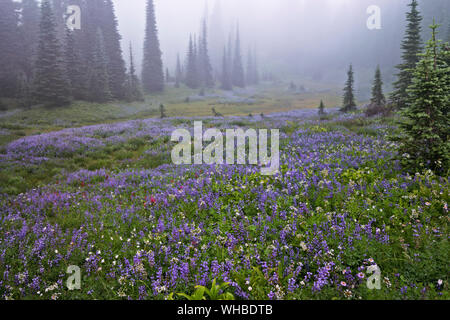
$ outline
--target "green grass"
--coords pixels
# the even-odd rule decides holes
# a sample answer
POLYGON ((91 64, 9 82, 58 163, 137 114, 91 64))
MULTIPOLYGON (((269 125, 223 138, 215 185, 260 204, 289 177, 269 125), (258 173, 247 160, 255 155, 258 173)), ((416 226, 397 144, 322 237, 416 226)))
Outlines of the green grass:
MULTIPOLYGON (((328 107, 338 105, 340 101, 339 92, 331 90, 326 92, 316 93, 295 94, 287 91, 287 84, 281 84, 276 86, 268 85, 262 85, 255 88, 250 88, 248 93, 236 94, 236 96, 253 99, 255 103, 220 103, 229 94, 219 90, 209 90, 205 93, 212 96, 188 102, 186 98, 198 95, 200 90, 193 90, 186 88, 167 88, 162 94, 148 95, 145 102, 121 102, 117 101, 103 104, 78 101, 73 102, 70 106, 58 108, 49 108, 38 106, 27 109, 14 109, 13 103, 7 112, 0 112, 0 129, 6 129, 10 131, 8 135, 0 135, 0 146, 24 136, 43 133, 68 128, 146 118, 156 118, 160 116, 159 106, 162 102, 165 106, 167 117, 179 117, 212 116, 212 107, 225 116, 246 116, 250 114, 257 115, 261 113, 268 114, 306 108, 316 108, 322 99, 328 107)), ((323 90, 320 86, 315 90, 323 90)))

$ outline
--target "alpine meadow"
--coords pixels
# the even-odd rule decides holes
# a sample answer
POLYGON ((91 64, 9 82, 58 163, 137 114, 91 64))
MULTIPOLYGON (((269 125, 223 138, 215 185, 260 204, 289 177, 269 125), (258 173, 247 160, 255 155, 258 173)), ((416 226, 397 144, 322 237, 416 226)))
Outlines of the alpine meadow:
POLYGON ((0 300, 171 300, 183 314, 211 318, 232 305, 209 309, 207 305, 192 305, 192 300, 250 302, 239 307, 239 314, 269 315, 278 311, 275 300, 449 300, 450 252, 449 240, 450 142, 450 0, 0 0, 0 300), (251 306, 252 301, 265 301, 264 306, 251 306))

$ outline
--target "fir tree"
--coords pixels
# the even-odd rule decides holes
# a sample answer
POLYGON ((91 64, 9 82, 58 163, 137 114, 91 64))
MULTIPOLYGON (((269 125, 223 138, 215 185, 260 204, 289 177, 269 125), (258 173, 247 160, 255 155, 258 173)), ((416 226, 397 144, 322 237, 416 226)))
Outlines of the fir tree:
POLYGON ((180 58, 179 54, 177 54, 176 74, 175 77, 175 87, 178 88, 180 87, 180 84, 182 80, 182 72, 180 58))
POLYGON ((21 53, 20 51, 22 69, 26 77, 26 82, 31 82, 33 75, 33 70, 36 57, 39 40, 39 35, 40 9, 36 0, 22 0, 21 5, 21 24, 20 28, 21 40, 21 53))
POLYGON ((321 100, 319 105, 319 109, 318 114, 321 116, 325 115, 325 106, 322 100, 321 100))
POLYGON ((130 42, 129 53, 129 60, 130 62, 128 78, 127 83, 127 95, 128 101, 144 101, 144 99, 139 80, 136 74, 136 69, 135 69, 133 52, 131 43, 130 42))
POLYGON ((12 0, 2 0, 0 3, 0 42, 1 46, 0 59, 0 96, 13 97, 18 93, 18 74, 17 70, 18 64, 17 54, 20 48, 19 41, 19 28, 18 30, 19 19, 17 11, 17 3, 12 0))
POLYGON ((214 82, 212 68, 210 59, 209 55, 208 44, 208 38, 206 18, 205 20, 204 18, 202 28, 202 35, 200 39, 199 48, 199 52, 198 56, 199 60, 199 70, 201 81, 202 86, 210 88, 214 86, 214 82))
POLYGON ((448 115, 450 103, 450 68, 445 61, 448 52, 444 51, 436 39, 438 25, 431 25, 432 36, 426 47, 426 52, 421 55, 421 59, 414 70, 412 83, 408 89, 408 96, 407 107, 401 112, 405 119, 400 126, 402 130, 400 151, 401 161, 405 168, 414 172, 426 168, 432 169, 439 174, 447 174, 450 166, 450 141, 449 137, 450 119, 448 115))
POLYGON ((388 109, 386 107, 386 99, 383 93, 383 88, 382 90, 383 85, 380 68, 381 67, 377 66, 373 83, 372 89, 372 93, 371 102, 365 112, 366 116, 370 117, 382 113, 387 113, 388 109))
POLYGON ((147 18, 144 45, 144 53, 142 75, 142 83, 145 92, 152 93, 164 91, 164 79, 162 59, 162 55, 159 42, 153 0, 147 0, 147 7, 146 12, 147 18))
POLYGON ((226 90, 232 90, 232 81, 230 72, 228 56, 226 47, 225 49, 224 47, 223 58, 222 68, 221 81, 221 89, 226 90))
POLYGON ((186 85, 190 88, 195 89, 199 87, 199 81, 198 72, 197 61, 196 52, 192 36, 190 36, 189 45, 187 56, 186 77, 186 81, 185 79, 186 85))
POLYGON ((65 38, 65 30, 66 26, 65 21, 66 7, 67 9, 68 1, 66 0, 51 0, 52 11, 54 15, 55 22, 58 41, 62 44, 64 42, 65 38))
POLYGON ((356 110, 356 104, 354 94, 354 74, 352 65, 350 65, 348 73, 348 78, 346 83, 346 87, 344 88, 343 107, 341 108, 341 112, 350 112, 356 110))
POLYGON ((170 73, 168 68, 166 66, 166 72, 165 79, 167 83, 169 83, 171 79, 170 78, 170 73))
POLYGON ((406 19, 408 23, 406 31, 405 37, 402 43, 402 48, 403 52, 402 57, 402 63, 396 67, 400 71, 397 75, 397 80, 394 84, 394 91, 391 98, 398 110, 404 107, 408 97, 407 88, 410 86, 414 68, 419 60, 419 55, 422 49, 421 30, 421 24, 422 18, 418 8, 418 4, 417 0, 413 0, 409 5, 412 9, 407 13, 407 17, 406 19))
POLYGON ((110 81, 109 80, 107 68, 106 56, 104 44, 103 34, 100 28, 98 27, 95 40, 93 55, 90 67, 89 82, 89 100, 96 102, 105 102, 110 101, 112 97, 109 86, 110 81))
POLYGON ((34 97, 37 102, 50 106, 62 106, 70 103, 70 95, 69 84, 66 76, 62 51, 57 36, 56 25, 51 6, 48 0, 44 0, 41 5, 40 37, 36 65, 36 74, 34 82, 34 97))
POLYGON ((236 35, 235 46, 235 50, 233 62, 232 73, 232 79, 233 85, 238 86, 236 87, 244 88, 245 86, 245 78, 242 60, 240 43, 240 39, 239 28, 237 28, 236 35))
POLYGON ((381 75, 381 71, 379 66, 378 65, 375 74, 375 76, 372 89, 372 96, 371 101, 372 105, 379 107, 383 107, 386 103, 386 101, 385 97, 383 93, 383 88, 382 90, 383 84, 381 75))
POLYGON ((115 15, 113 2, 110 0, 103 1, 102 9, 101 24, 100 26, 102 31, 107 64, 107 69, 109 80, 109 87, 113 98, 118 99, 124 99, 126 95, 125 85, 127 77, 125 63, 123 56, 120 41, 122 40, 118 30, 118 23, 115 15))
POLYGON ((160 104, 160 118, 163 119, 167 117, 165 112, 165 108, 163 104, 160 104))
POLYGON ((83 72, 84 71, 79 68, 82 63, 78 47, 75 41, 74 31, 66 30, 65 53, 65 60, 67 73, 71 91, 71 94, 74 99, 81 100, 87 98, 87 93, 86 78, 83 72))

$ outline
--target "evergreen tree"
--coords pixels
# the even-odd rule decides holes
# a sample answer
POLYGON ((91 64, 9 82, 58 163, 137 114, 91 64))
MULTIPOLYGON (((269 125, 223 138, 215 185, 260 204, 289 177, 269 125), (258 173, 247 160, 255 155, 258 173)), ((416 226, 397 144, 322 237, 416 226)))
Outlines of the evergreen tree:
POLYGON ((113 98, 118 99, 124 99, 126 95, 125 85, 127 77, 126 73, 126 69, 120 42, 121 40, 121 36, 118 31, 118 24, 116 16, 115 17, 114 6, 112 0, 107 0, 102 3, 101 29, 103 36, 106 56, 108 76, 109 78, 109 87, 113 98))
POLYGON ((170 81, 170 73, 168 68, 166 66, 166 72, 165 79, 168 84, 170 81))
POLYGON ((352 65, 350 65, 348 73, 348 79, 346 83, 346 87, 344 88, 343 107, 341 108, 341 112, 348 112, 355 111, 356 109, 356 104, 354 94, 354 74, 352 65))
POLYGON ((68 0, 51 0, 52 10, 54 17, 56 28, 57 37, 58 41, 62 44, 64 42, 65 38, 65 31, 66 27, 65 18, 67 7, 69 5, 68 0))
POLYGON ((201 81, 202 86, 210 88, 214 86, 214 81, 212 68, 210 59, 209 55, 208 44, 208 38, 206 18, 205 20, 204 18, 202 26, 202 35, 200 39, 198 56, 199 62, 199 70, 201 81))
POLYGON ((177 55, 176 73, 175 80, 175 87, 178 88, 180 87, 180 84, 182 80, 182 70, 181 66, 180 57, 178 53, 177 55))
POLYGON ((136 74, 136 69, 135 69, 133 52, 131 43, 130 42, 129 53, 129 60, 130 62, 128 78, 127 83, 127 95, 128 101, 143 101, 145 100, 141 89, 139 80, 136 74))
POLYGON ((234 85, 238 87, 243 88, 245 87, 245 78, 242 60, 240 42, 239 28, 237 28, 235 46, 235 51, 233 63, 232 74, 232 79, 233 85, 234 85))
POLYGON ((105 102, 110 101, 112 97, 109 86, 110 81, 108 76, 106 56, 104 43, 103 34, 100 28, 98 28, 96 34, 93 55, 90 67, 89 80, 89 97, 90 101, 99 102, 105 102))
POLYGON ((226 47, 225 49, 224 47, 223 58, 222 68, 221 83, 221 89, 226 90, 232 90, 232 81, 230 72, 228 56, 226 47))
POLYGON ((322 100, 320 102, 318 114, 321 116, 325 115, 325 106, 322 100))
POLYGON ((70 103, 70 95, 69 84, 66 76, 62 51, 57 36, 56 25, 51 6, 48 0, 44 0, 41 5, 40 37, 36 64, 35 68, 36 72, 34 88, 34 97, 37 102, 45 104, 49 106, 62 106, 70 103))
POLYGON ((252 56, 253 60, 253 64, 252 77, 254 84, 254 85, 258 85, 260 80, 260 78, 258 68, 258 61, 256 53, 256 51, 254 51, 252 56))
POLYGON ((159 42, 153 0, 147 0, 147 7, 146 12, 147 18, 144 45, 144 52, 142 76, 143 90, 149 93, 161 92, 164 88, 164 79, 162 59, 162 55, 159 42))
POLYGON ((371 101, 372 105, 379 107, 381 107, 385 105, 386 104, 386 100, 382 88, 383 84, 381 75, 381 71, 379 66, 377 66, 377 67, 373 84, 372 91, 372 96, 371 101))
POLYGON ((408 100, 405 109, 401 111, 405 119, 400 125, 402 132, 400 139, 401 144, 400 149, 401 161, 405 168, 415 172, 424 168, 429 168, 440 174, 448 175, 448 171, 450 167, 450 141, 449 137, 450 119, 448 115, 450 103, 450 67, 445 62, 448 52, 443 50, 436 38, 438 25, 431 25, 432 35, 431 39, 427 44, 426 50, 414 71, 412 83, 408 89, 408 100))
POLYGON ((186 77, 186 81, 185 79, 186 85, 190 88, 195 89, 199 87, 199 80, 197 62, 196 51, 192 37, 193 36, 190 36, 189 45, 187 56, 186 77))
POLYGON ((31 82, 33 75, 33 70, 36 57, 39 40, 39 33, 40 9, 36 0, 22 0, 21 5, 21 23, 20 27, 21 41, 21 48, 20 52, 22 69, 26 77, 25 82, 31 82))
POLYGON ((162 104, 160 104, 160 118, 163 119, 167 117, 165 111, 166 111, 164 105, 162 104))
POLYGON ((12 0, 0 0, 0 42, 1 46, 0 59, 0 96, 13 97, 18 93, 18 74, 17 70, 18 64, 17 54, 19 51, 19 31, 18 27, 19 21, 19 17, 17 11, 17 3, 12 0))
POLYGON ((68 29, 66 29, 66 33, 65 60, 69 84, 70 84, 71 94, 73 98, 79 100, 87 98, 87 93, 86 78, 83 71, 80 67, 82 63, 78 47, 75 41, 75 32, 68 29))
POLYGON ((410 86, 414 68, 419 60, 419 55, 422 49, 421 30, 421 24, 422 18, 418 8, 418 4, 417 0, 413 0, 409 5, 412 9, 407 13, 407 17, 406 19, 408 23, 405 36, 401 46, 403 51, 401 64, 396 67, 400 71, 397 75, 397 80, 394 84, 394 91, 391 97, 397 109, 400 109, 404 107, 408 97, 407 88, 410 86))
POLYGON ((221 5, 220 0, 216 0, 209 21, 209 26, 208 31, 209 40, 208 42, 210 50, 211 59, 213 70, 219 73, 221 69, 222 65, 222 49, 226 42, 225 33, 223 27, 223 21, 221 5))

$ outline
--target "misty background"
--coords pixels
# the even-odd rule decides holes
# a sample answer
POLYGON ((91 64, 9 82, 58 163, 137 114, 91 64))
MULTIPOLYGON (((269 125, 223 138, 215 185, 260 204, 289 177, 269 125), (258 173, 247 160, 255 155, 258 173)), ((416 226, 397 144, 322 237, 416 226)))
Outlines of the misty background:
MULTIPOLYGON (((175 68, 177 53, 183 60, 186 53, 190 34, 199 34, 201 21, 205 16, 208 20, 210 53, 214 68, 220 70, 220 64, 223 47, 228 41, 230 34, 234 36, 237 24, 239 24, 244 58, 249 48, 255 48, 261 71, 269 71, 280 77, 312 77, 315 81, 336 82, 345 80, 345 71, 350 63, 354 64, 357 81, 369 83, 376 65, 380 64, 388 84, 394 79, 395 67, 400 61, 400 43, 404 35, 405 23, 405 14, 409 0, 227 0, 155 0, 155 10, 164 64, 172 73, 175 68), (381 30, 369 30, 366 25, 369 15, 366 11, 371 4, 381 7, 381 30)), ((138 70, 142 59, 142 51, 145 23, 145 0, 114 0, 122 41, 123 50, 127 53, 129 42, 134 45, 138 70)), ((424 26, 431 24, 433 15, 443 26, 442 31, 446 33, 449 23, 443 19, 450 10, 450 0, 426 0, 426 5, 420 8, 424 17, 424 26)), ((428 39, 429 30, 424 29, 424 40, 428 39)))

